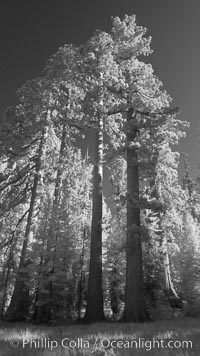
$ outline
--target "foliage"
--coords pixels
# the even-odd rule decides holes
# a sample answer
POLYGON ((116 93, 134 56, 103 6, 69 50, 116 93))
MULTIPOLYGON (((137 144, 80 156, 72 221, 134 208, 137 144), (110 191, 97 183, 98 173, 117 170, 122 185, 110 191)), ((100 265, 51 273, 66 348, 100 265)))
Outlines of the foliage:
MULTIPOLYGON (((10 305, 23 305, 22 292, 27 291, 26 300, 28 307, 25 319, 41 322, 81 318, 84 312, 89 293, 88 282, 95 266, 103 262, 103 282, 100 272, 93 284, 99 280, 104 293, 104 307, 112 309, 114 317, 118 318, 122 311, 125 298, 125 287, 134 281, 126 279, 127 252, 131 246, 125 238, 131 230, 132 241, 139 235, 139 244, 142 248, 143 257, 139 263, 144 276, 145 303, 150 312, 158 307, 160 301, 168 304, 165 293, 168 288, 171 306, 180 309, 179 298, 190 303, 199 303, 199 244, 200 198, 198 181, 192 182, 186 160, 182 187, 178 175, 179 153, 171 149, 184 137, 188 123, 181 121, 177 108, 170 107, 172 100, 155 74, 151 64, 141 61, 141 56, 151 54, 151 38, 146 36, 146 29, 137 25, 135 16, 125 16, 122 20, 117 17, 113 18, 111 33, 97 30, 84 45, 64 45, 48 61, 43 76, 27 82, 17 91, 18 103, 5 111, 0 138, 0 245, 1 249, 0 264, 0 282, 3 287, 0 292, 1 317, 5 317, 10 305), (100 226, 103 231, 99 236, 98 243, 103 241, 103 251, 95 261, 90 243, 95 241, 94 226, 100 226), (129 193, 127 186, 134 178, 138 185, 138 191, 129 193), (127 214, 130 204, 134 209, 132 221, 127 223, 127 214), (132 164, 135 168, 131 178, 127 173, 132 164), (93 137, 98 139, 95 156, 93 137), (111 193, 111 197, 104 193, 105 186, 111 193), (99 196, 92 201, 92 191, 99 196), (137 214, 140 220, 137 225, 134 220, 137 214), (88 264, 92 255, 93 265, 88 264), (128 160, 128 151, 133 157, 128 160), (90 148, 85 156, 86 146, 90 148)), ((92 302, 96 306, 100 288, 92 302)), ((143 290, 138 292, 142 298, 143 290)))

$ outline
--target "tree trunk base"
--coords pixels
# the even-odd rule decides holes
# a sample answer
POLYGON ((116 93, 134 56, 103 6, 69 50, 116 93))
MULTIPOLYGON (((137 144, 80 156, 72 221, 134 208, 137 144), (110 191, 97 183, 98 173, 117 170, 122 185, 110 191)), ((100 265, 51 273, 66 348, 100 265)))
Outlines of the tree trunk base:
POLYGON ((143 313, 138 312, 140 311, 135 310, 131 312, 125 311, 120 320, 122 322, 128 322, 139 323, 143 323, 151 320, 151 319, 147 312, 143 313))
POLYGON ((104 313, 101 313, 97 315, 98 314, 93 314, 91 315, 86 313, 84 317, 79 321, 82 323, 87 324, 99 322, 105 322, 106 319, 104 313))

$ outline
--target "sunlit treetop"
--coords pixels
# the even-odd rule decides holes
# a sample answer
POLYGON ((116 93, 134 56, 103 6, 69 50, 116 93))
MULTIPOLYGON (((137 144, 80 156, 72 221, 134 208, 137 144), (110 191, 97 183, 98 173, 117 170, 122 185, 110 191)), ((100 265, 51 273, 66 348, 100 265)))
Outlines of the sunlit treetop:
POLYGON ((123 60, 140 55, 147 55, 153 52, 150 48, 151 37, 146 38, 142 36, 146 35, 147 29, 143 27, 136 24, 136 16, 134 15, 130 16, 126 15, 122 21, 119 17, 112 18, 112 29, 111 31, 115 45, 115 53, 119 59, 123 60))

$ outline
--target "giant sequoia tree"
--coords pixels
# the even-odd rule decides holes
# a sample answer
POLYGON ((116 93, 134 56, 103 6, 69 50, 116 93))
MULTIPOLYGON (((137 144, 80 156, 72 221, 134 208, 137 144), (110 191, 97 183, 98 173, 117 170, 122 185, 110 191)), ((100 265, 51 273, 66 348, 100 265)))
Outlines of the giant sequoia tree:
MULTIPOLYGON (((127 216, 126 227, 126 266, 125 307, 122 320, 140 322, 146 319, 144 292, 142 243, 144 239, 142 216, 148 216, 149 221, 156 216, 160 230, 158 236, 153 231, 153 224, 148 222, 146 229, 149 239, 158 239, 165 252, 160 262, 165 273, 169 294, 174 290, 169 265, 169 234, 176 235, 175 227, 167 227, 172 206, 170 199, 181 195, 181 190, 165 189, 163 180, 166 176, 172 187, 174 180, 173 169, 167 174, 170 146, 177 143, 183 135, 185 125, 178 120, 176 110, 169 109, 171 98, 162 88, 162 84, 156 76, 150 64, 141 61, 139 56, 150 54, 150 38, 145 37, 146 29, 137 25, 135 16, 125 16, 123 20, 113 17, 111 33, 96 31, 86 43, 78 47, 71 45, 65 45, 49 60, 45 70, 45 77, 26 84, 20 92, 20 102, 15 109, 7 111, 7 120, 3 124, 3 134, 0 141, 1 157, 4 167, 1 174, 2 205, 0 209, 0 227, 6 240, 9 236, 9 264, 3 263, 5 270, 2 315, 5 308, 9 285, 14 245, 18 235, 24 235, 18 242, 20 246, 14 266, 17 271, 11 303, 5 315, 12 320, 25 318, 28 313, 30 294, 35 320, 40 321, 48 321, 62 315, 60 304, 64 310, 63 314, 68 317, 78 307, 78 316, 80 320, 83 297, 87 300, 85 322, 104 321, 102 234, 102 223, 103 185, 104 181, 103 166, 107 156, 112 159, 121 155, 125 163, 126 192, 119 193, 118 200, 123 199, 123 218, 118 221, 120 233, 124 230, 124 217, 127 216), (92 198, 92 212, 91 207, 90 187, 91 169, 76 150, 76 146, 85 146, 84 133, 88 138, 88 130, 93 136, 93 143, 89 138, 89 153, 93 167, 92 198), (6 214, 13 223, 11 232, 6 228, 6 214), (90 262, 88 262, 88 238, 91 231, 90 262), (82 175, 86 171, 87 183, 82 175)), ((117 246, 114 254, 107 250, 108 261, 115 261, 110 289, 117 289, 114 279, 117 274, 117 246)), ((113 174, 113 187, 120 186, 114 173, 113 174)), ((174 211, 178 212, 178 206, 173 205, 174 211)))
POLYGON ((127 182, 127 265, 125 307, 123 320, 130 321, 141 321, 145 319, 144 301, 143 276, 142 270, 143 268, 141 238, 141 226, 140 222, 141 208, 139 189, 140 183, 145 177, 150 183, 156 164, 156 153, 154 148, 158 143, 158 136, 160 141, 166 140, 170 144, 175 144, 182 135, 181 129, 184 129, 184 123, 181 125, 180 121, 176 119, 176 110, 168 108, 171 100, 165 91, 161 91, 162 84, 155 75, 151 66, 140 61, 136 58, 142 54, 148 54, 151 52, 149 46, 150 42, 150 38, 144 38, 147 29, 137 26, 134 15, 130 17, 126 16, 122 22, 119 18, 114 18, 112 32, 115 45, 114 57, 118 64, 121 75, 123 84, 117 88, 118 94, 121 98, 121 111, 126 111, 127 119, 123 128, 126 138, 127 182), (173 134, 176 129, 177 135, 173 134))

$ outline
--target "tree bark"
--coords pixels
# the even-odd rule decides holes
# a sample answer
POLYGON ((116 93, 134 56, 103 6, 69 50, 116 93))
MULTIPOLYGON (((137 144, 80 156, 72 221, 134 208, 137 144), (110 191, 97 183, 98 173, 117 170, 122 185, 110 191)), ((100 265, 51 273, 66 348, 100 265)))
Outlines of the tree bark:
POLYGON ((37 193, 38 184, 40 179, 39 175, 41 168, 41 160, 43 152, 44 140, 45 135, 45 131, 43 131, 42 136, 39 147, 36 160, 36 167, 34 176, 32 189, 30 202, 25 232, 23 242, 20 259, 16 280, 13 293, 10 304, 5 314, 5 319, 11 321, 16 321, 25 320, 27 316, 29 307, 29 289, 26 282, 30 281, 29 280, 27 266, 31 262, 27 260, 27 251, 29 240, 29 235, 31 230, 31 226, 34 212, 35 205, 37 193))
POLYGON ((78 291, 77 295, 78 299, 77 305, 78 313, 78 321, 82 320, 81 319, 81 313, 82 301, 82 297, 83 279, 83 270, 84 266, 85 248, 85 242, 86 232, 86 228, 84 225, 83 229, 82 244, 82 249, 80 259, 80 278, 78 287, 78 291))
POLYGON ((89 270, 89 280, 88 289, 87 304, 86 313, 84 319, 85 322, 98 322, 104 320, 103 295, 102 280, 102 196, 103 174, 103 117, 104 116, 100 115, 99 120, 99 128, 94 130, 95 147, 94 148, 94 160, 93 183, 93 203, 92 216, 91 239, 90 261, 89 270))
POLYGON ((163 262, 164 266, 165 284, 165 293, 167 296, 169 300, 169 304, 170 304, 172 308, 176 308, 180 309, 183 307, 183 303, 181 299, 178 295, 174 287, 171 276, 170 266, 170 262, 168 250, 167 239, 165 235, 163 238, 163 262))
MULTIPOLYGON (((142 248, 140 226, 139 188, 138 156, 137 150, 133 147, 130 146, 137 134, 137 129, 132 131, 128 131, 127 136, 127 246, 126 259, 127 257, 126 276, 125 299, 125 307, 122 320, 126 322, 143 322, 146 318, 144 302, 143 273, 142 248)), ((129 109, 127 116, 128 126, 130 127, 130 122, 133 118, 133 110, 129 109)))
POLYGON ((1 308, 0 318, 3 318, 4 314, 4 311, 6 303, 7 297, 8 287, 11 271, 11 267, 13 259, 13 254, 14 246, 13 242, 14 238, 14 233, 13 231, 12 238, 9 254, 7 265, 7 270, 4 284, 3 289, 2 303, 1 308))

